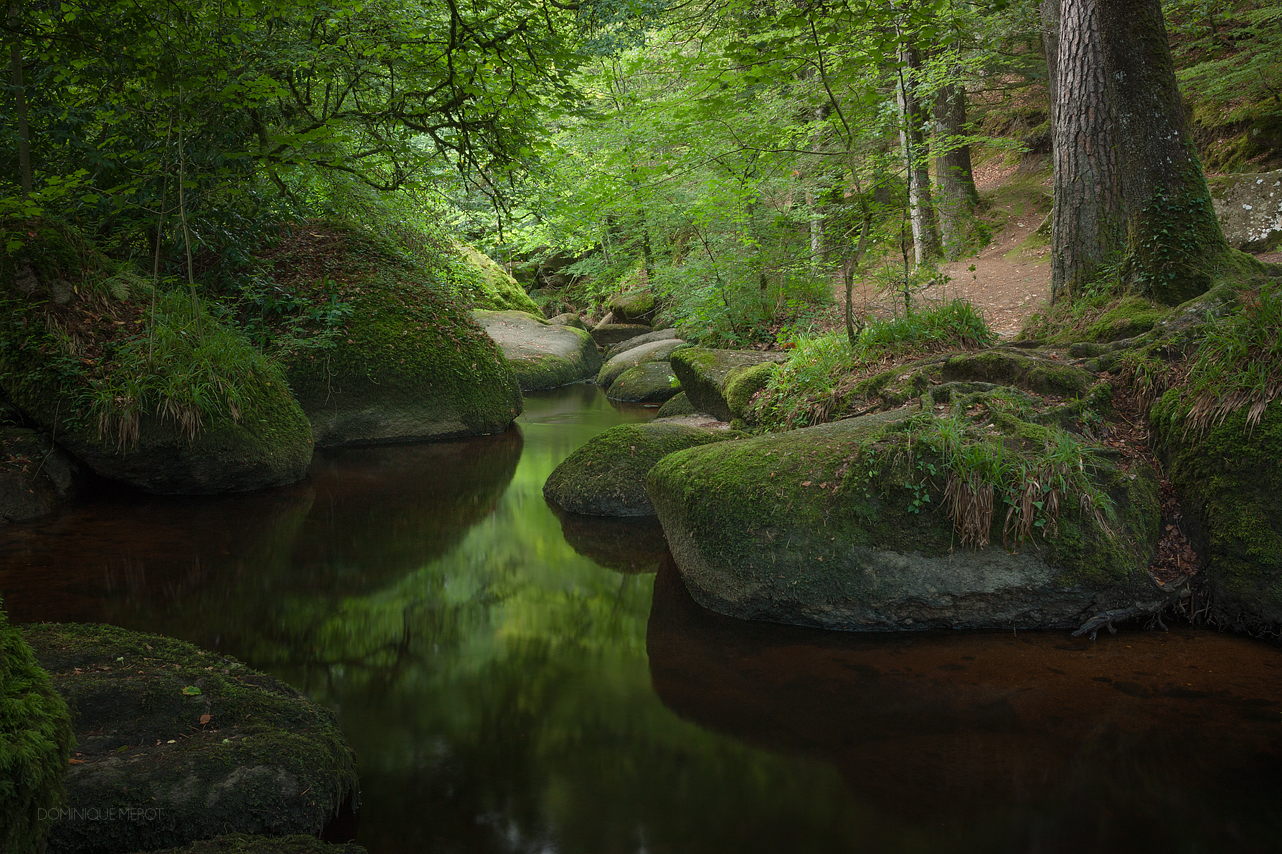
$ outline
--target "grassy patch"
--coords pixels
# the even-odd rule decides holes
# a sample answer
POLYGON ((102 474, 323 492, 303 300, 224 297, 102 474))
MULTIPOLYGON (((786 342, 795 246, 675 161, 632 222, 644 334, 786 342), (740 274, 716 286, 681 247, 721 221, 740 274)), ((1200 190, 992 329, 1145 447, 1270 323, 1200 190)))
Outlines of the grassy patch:
POLYGON ((871 323, 858 336, 855 346, 851 347, 844 333, 831 333, 798 341, 790 360, 774 372, 749 409, 750 419, 772 430, 786 430, 823 423, 841 415, 844 411, 853 387, 851 380, 884 367, 893 359, 950 349, 982 347, 992 343, 995 337, 979 313, 967 302, 956 300, 871 323))

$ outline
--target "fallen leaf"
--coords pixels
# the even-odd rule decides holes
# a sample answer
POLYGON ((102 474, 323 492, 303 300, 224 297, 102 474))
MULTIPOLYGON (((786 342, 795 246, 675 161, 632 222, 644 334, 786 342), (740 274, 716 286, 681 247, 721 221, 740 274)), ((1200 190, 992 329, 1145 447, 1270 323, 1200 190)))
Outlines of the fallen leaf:
POLYGON ((200 725, 206 725, 210 722, 211 718, 211 714, 201 714, 199 721, 200 725))
POLYGON ((82 760, 71 758, 73 759, 69 759, 69 765, 80 765, 86 763, 82 760))
POLYGON ((182 689, 182 694, 189 696, 197 696, 202 694, 201 689, 195 686, 187 686, 182 689))

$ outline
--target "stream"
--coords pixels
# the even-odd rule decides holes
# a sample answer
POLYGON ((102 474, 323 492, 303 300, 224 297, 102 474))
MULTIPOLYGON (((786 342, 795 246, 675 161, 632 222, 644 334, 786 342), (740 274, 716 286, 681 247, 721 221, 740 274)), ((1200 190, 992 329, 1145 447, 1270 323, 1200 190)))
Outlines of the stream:
POLYGON ((854 635, 732 620, 702 610, 686 594, 654 520, 560 519, 542 499, 541 484, 564 457, 603 428, 653 417, 653 410, 614 407, 594 385, 528 395, 518 426, 491 438, 318 454, 307 482, 249 495, 177 499, 118 494, 96 496, 49 520, 0 528, 0 593, 12 621, 98 621, 181 638, 237 657, 286 681, 335 712, 358 757, 363 799, 356 840, 374 854, 397 852, 736 852, 1272 852, 1282 845, 1282 648, 1174 625, 1169 632, 1126 629, 1093 642, 1060 633, 946 633, 854 635))

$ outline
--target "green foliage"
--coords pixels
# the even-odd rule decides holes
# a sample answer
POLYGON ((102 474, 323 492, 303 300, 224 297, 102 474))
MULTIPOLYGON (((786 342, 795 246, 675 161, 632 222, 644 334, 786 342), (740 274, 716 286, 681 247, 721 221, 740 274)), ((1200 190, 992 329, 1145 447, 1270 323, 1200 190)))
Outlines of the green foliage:
POLYGON ((983 347, 996 339, 979 313, 966 301, 954 300, 870 323, 859 335, 856 347, 851 348, 844 333, 830 333, 797 341, 791 359, 775 372, 749 410, 753 420, 771 430, 790 429, 822 423, 840 415, 850 402, 851 376, 863 373, 882 364, 888 358, 943 349, 983 347))
POLYGON ((4 611, 0 608, 0 850, 14 854, 34 854, 44 850, 44 842, 50 827, 50 812, 63 803, 62 780, 74 740, 69 712, 65 701, 54 691, 48 674, 38 666, 31 648, 8 622, 4 611))
POLYGON ((1282 394, 1282 280, 1263 280, 1259 287, 1239 294, 1230 313, 1209 323, 1202 334, 1182 395, 1192 406, 1185 420, 1185 430, 1201 435, 1239 409, 1246 409, 1245 429, 1249 432, 1260 422, 1270 402, 1282 394))

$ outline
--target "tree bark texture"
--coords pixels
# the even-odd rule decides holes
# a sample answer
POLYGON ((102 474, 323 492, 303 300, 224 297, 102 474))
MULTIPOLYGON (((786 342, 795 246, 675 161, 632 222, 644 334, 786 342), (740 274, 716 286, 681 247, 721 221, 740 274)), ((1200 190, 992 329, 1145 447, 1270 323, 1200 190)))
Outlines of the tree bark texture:
POLYGON ((974 183, 970 145, 958 146, 948 141, 965 133, 966 111, 965 89, 961 86, 949 85, 940 89, 933 102, 933 112, 937 135, 944 139, 943 151, 935 157, 936 175, 936 197, 944 257, 951 262, 957 260, 970 240, 975 210, 980 198, 974 183))
POLYGON ((1227 255, 1227 246, 1213 211, 1202 170, 1187 132, 1159 0, 1061 0, 1054 110, 1054 207, 1052 233, 1052 300, 1064 299, 1101 275, 1103 266, 1116 265, 1125 283, 1165 304, 1178 304, 1207 290, 1216 267, 1227 255))
MULTIPOLYGON (((15 37, 10 49, 11 81, 15 91, 16 103, 18 139, 18 152, 20 179, 24 198, 29 197, 34 190, 33 170, 31 161, 30 134, 28 124, 21 48, 15 37)), ((16 28, 19 15, 19 8, 16 2, 9 6, 8 21, 11 28, 16 28)))
POLYGON ((923 65, 920 52, 910 46, 901 51, 900 58, 901 67, 897 91, 901 117, 900 135, 908 176, 909 211, 913 237, 914 259, 917 265, 942 257, 942 250, 933 208, 929 172, 928 150, 925 139, 924 127, 927 116, 922 104, 915 91, 914 72, 919 71, 923 65))
POLYGON ((1060 0, 1042 0, 1040 5, 1041 25, 1041 39, 1047 66, 1048 77, 1047 82, 1050 106, 1051 133, 1054 141, 1056 124, 1055 112, 1058 95, 1058 66, 1060 13, 1060 0))

